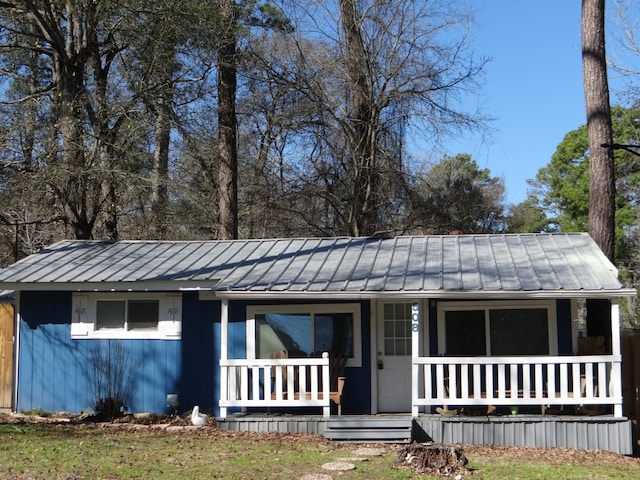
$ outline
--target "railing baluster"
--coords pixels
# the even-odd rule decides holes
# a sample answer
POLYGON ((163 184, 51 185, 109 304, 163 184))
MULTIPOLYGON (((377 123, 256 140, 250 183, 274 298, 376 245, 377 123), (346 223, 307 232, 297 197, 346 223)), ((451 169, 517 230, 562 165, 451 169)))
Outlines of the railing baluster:
POLYGON ((311 367, 311 379, 310 383, 311 387, 311 395, 313 399, 317 399, 318 397, 319 379, 319 371, 320 367, 316 365, 315 365, 311 367))
POLYGON ((534 374, 535 394, 535 398, 541 399, 544 397, 543 376, 543 369, 541 363, 534 363, 534 374))
POLYGON ((518 375, 517 364, 510 364, 509 366, 510 376, 509 374, 508 390, 510 398, 514 399, 518 399, 518 389, 519 391, 518 382, 518 375))
POLYGON ((238 400, 237 383, 237 371, 236 367, 232 367, 230 370, 229 379, 229 396, 234 400, 238 400))
POLYGON ((547 390, 549 398, 556 398, 558 395, 556 380, 556 368, 555 364, 548 363, 547 366, 547 390))
POLYGON ((457 370, 455 364, 448 364, 449 388, 449 397, 454 399, 458 399, 457 386, 457 370))
POLYGON ((469 365, 467 364, 461 364, 461 379, 460 383, 461 387, 460 398, 464 400, 469 399, 469 377, 468 373, 469 365))
POLYGON ((611 396, 613 392, 610 391, 608 381, 609 376, 607 374, 607 364, 604 362, 598 362, 598 386, 597 397, 607 397, 611 396))
POLYGON ((572 363, 572 395, 577 398, 582 396, 583 392, 582 391, 582 384, 581 386, 582 381, 581 364, 579 363, 572 363))
POLYGON ((446 388, 444 374, 444 365, 440 363, 436 365, 436 384, 437 398, 449 398, 450 392, 446 388))
POLYGON ((482 398, 482 372, 480 364, 474 363, 473 366, 473 388, 472 395, 476 398, 482 398))
POLYGON ((486 364, 485 367, 486 394, 488 399, 493 399, 495 395, 494 384, 494 365, 490 364, 486 364))
POLYGON ((569 399, 568 392, 568 364, 566 363, 559 364, 560 372, 560 392, 561 398, 569 399))
POLYGON ((240 400, 248 400, 249 385, 248 382, 248 367, 244 366, 240 368, 240 400))
POLYGON ((531 398, 531 365, 527 364, 521 365, 522 373, 522 386, 523 398, 531 398))
POLYGON ((498 399, 502 399, 506 398, 506 378, 505 371, 506 373, 506 368, 505 364, 501 363, 498 366, 498 399))
POLYGON ((585 368, 584 379, 581 379, 581 388, 582 386, 582 382, 584 382, 584 396, 587 398, 593 398, 594 396, 595 377, 594 376, 593 363, 590 362, 585 364, 585 368))
POLYGON ((418 371, 422 370, 424 390, 424 398, 430 400, 434 400, 432 388, 433 377, 432 372, 435 370, 432 370, 432 365, 424 364, 421 370, 419 367, 418 371))

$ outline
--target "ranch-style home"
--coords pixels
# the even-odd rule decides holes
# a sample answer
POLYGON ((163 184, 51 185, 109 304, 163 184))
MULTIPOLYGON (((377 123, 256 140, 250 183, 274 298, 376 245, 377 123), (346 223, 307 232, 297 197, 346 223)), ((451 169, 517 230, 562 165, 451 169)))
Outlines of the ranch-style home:
POLYGON ((404 439, 596 449, 632 454, 631 422, 623 416, 618 298, 637 294, 619 283, 616 270, 587 234, 514 234, 211 241, 61 241, 0 271, 0 289, 14 291, 15 314, 10 407, 17 411, 35 410, 79 412, 91 406, 91 352, 118 348, 127 354, 132 389, 126 403, 129 412, 183 412, 195 406, 216 416, 221 428, 266 431, 314 432, 338 439, 394 441, 404 439), (592 335, 582 319, 585 302, 604 304, 605 348, 595 354, 579 347, 592 335))

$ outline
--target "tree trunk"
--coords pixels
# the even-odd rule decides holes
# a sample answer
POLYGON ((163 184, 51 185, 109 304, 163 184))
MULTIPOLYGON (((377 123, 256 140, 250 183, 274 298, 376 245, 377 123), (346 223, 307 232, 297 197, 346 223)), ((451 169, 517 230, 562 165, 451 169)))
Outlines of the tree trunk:
POLYGON ((170 104, 171 94, 167 92, 171 89, 169 82, 162 88, 156 104, 155 143, 153 165, 151 202, 153 214, 154 232, 155 237, 159 239, 164 239, 166 235, 167 227, 168 190, 169 174, 168 176, 169 155, 169 151, 171 127, 171 109, 170 104))
POLYGON ((238 227, 237 136, 237 123, 235 107, 236 89, 236 24, 235 5, 233 0, 220 0, 219 5, 222 25, 221 45, 218 52, 218 157, 218 194, 219 226, 218 239, 238 239, 238 227))
POLYGON ((612 129, 605 48, 605 0, 582 0, 582 56, 585 98, 589 144, 590 179, 589 196, 589 233, 605 254, 610 260, 614 260, 614 240, 615 192, 613 150, 602 145, 612 144, 612 129))
POLYGON ((361 35, 357 9, 355 0, 340 0, 340 14, 345 37, 346 65, 350 83, 353 107, 350 129, 350 162, 348 168, 352 184, 351 203, 349 210, 349 227, 351 236, 370 235, 375 229, 375 212, 371 205, 371 198, 375 194, 377 170, 375 162, 376 142, 375 130, 376 124, 373 105, 373 90, 371 86, 371 74, 366 49, 361 35))

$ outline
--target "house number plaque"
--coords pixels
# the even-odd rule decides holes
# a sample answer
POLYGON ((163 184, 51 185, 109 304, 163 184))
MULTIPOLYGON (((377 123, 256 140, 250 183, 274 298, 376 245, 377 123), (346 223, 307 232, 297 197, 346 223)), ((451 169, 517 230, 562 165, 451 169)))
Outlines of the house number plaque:
POLYGON ((417 302, 413 302, 411 307, 412 311, 412 322, 411 326, 412 332, 418 332, 419 330, 419 305, 417 302))

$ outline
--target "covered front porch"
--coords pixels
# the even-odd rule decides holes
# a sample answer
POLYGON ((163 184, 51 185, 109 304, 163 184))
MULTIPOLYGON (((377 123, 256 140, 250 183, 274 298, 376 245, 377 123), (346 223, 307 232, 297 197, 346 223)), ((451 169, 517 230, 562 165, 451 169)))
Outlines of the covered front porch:
MULTIPOLYGON (((538 406, 542 416, 550 408, 565 413, 581 409, 622 418, 622 362, 618 303, 613 298, 610 302, 610 339, 606 354, 586 354, 578 348, 577 341, 570 351, 559 354, 556 350, 555 304, 545 309, 543 304, 525 304, 526 308, 516 309, 517 303, 495 304, 487 309, 487 317, 495 312, 503 316, 525 315, 525 319, 540 319, 542 344, 534 348, 548 349, 549 353, 544 355, 527 353, 527 346, 516 343, 507 344, 511 355, 464 355, 442 340, 456 322, 447 323, 448 317, 440 314, 442 329, 437 337, 442 346, 433 355, 428 347, 429 325, 436 323, 419 301, 409 304, 372 302, 374 312, 369 319, 371 336, 370 370, 360 368, 360 374, 370 374, 372 403, 369 413, 379 413, 376 394, 387 389, 386 380, 410 371, 406 390, 410 403, 404 411, 396 409, 396 413, 409 413, 414 417, 443 410, 485 407, 488 413, 508 409, 509 413, 532 409, 527 407, 538 406), (381 352, 390 342, 407 344, 407 363, 394 371, 392 376, 382 377, 381 352), (392 337, 386 336, 387 311, 407 313, 394 317, 392 337), (405 333, 406 337, 397 336, 398 328, 405 333), (382 337, 375 339, 377 331, 382 337)), ((332 402, 340 407, 342 388, 337 392, 336 377, 344 373, 335 371, 328 352, 299 358, 271 357, 228 359, 228 321, 222 316, 222 355, 220 361, 220 418, 226 417, 228 408, 235 410, 319 408, 325 418, 330 416, 332 402)), ((484 306, 469 302, 449 311, 453 320, 469 313, 485 315, 484 306)), ((248 328, 246 339, 248 352, 255 352, 253 328, 248 328)), ((481 346, 487 353, 499 343, 487 334, 486 347, 482 341, 481 346)), ((486 331, 494 326, 488 321, 474 319, 474 324, 480 323, 486 331)), ((518 334, 521 344, 537 333, 518 334)), ((460 333, 447 337, 458 341, 460 333)))

